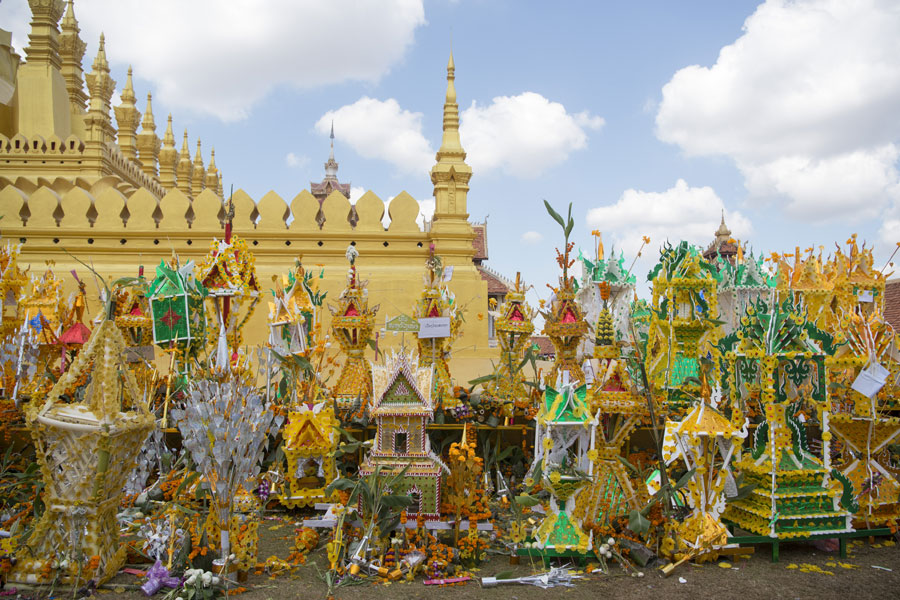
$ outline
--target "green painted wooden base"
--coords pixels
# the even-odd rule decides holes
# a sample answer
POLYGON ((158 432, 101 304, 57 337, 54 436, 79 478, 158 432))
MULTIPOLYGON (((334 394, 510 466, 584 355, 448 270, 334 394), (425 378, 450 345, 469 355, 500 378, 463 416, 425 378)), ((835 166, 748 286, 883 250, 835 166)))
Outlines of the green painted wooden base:
MULTIPOLYGON (((772 562, 778 562, 780 544, 804 541, 832 539, 837 539, 839 543, 839 554, 842 559, 847 557, 847 540, 853 538, 883 536, 892 536, 891 530, 887 528, 874 528, 835 534, 822 534, 786 539, 772 538, 767 536, 751 535, 733 535, 728 537, 728 543, 747 544, 771 544, 772 562)), ((733 533, 734 526, 729 524, 733 533)))

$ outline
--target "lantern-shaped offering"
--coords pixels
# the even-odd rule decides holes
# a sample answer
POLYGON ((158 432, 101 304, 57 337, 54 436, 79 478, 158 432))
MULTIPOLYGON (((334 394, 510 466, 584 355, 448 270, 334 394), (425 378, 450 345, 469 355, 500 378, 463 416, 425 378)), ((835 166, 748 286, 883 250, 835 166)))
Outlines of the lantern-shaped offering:
POLYGON ((370 308, 368 304, 368 293, 365 282, 360 281, 355 263, 359 252, 351 245, 347 251, 347 257, 350 262, 347 287, 343 290, 335 306, 328 306, 332 316, 332 330, 346 359, 337 382, 332 393, 340 409, 346 409, 359 403, 355 416, 360 416, 367 410, 372 394, 371 368, 365 357, 365 352, 375 325, 375 318, 379 306, 370 308))
POLYGON ((507 295, 505 302, 498 309, 499 316, 495 321, 495 332, 501 350, 499 363, 497 369, 497 376, 488 387, 489 393, 501 401, 504 416, 512 416, 515 408, 526 409, 530 403, 530 394, 526 388, 524 375, 520 367, 525 349, 529 342, 534 329, 533 320, 535 312, 525 301, 525 288, 521 281, 520 274, 517 273, 514 287, 507 295))
POLYGON ((581 520, 575 516, 576 500, 580 490, 591 482, 593 466, 590 456, 594 446, 598 419, 596 415, 592 415, 586 399, 588 389, 583 385, 576 387, 577 382, 569 382, 564 372, 560 391, 548 386, 545 390, 535 429, 535 462, 530 470, 533 474, 539 464, 543 474, 543 484, 551 493, 550 510, 534 534, 535 541, 533 546, 543 551, 544 556, 570 556, 587 555, 591 550, 592 533, 587 533, 583 530, 581 520))
POLYGON ((377 431, 372 450, 359 470, 360 477, 366 477, 378 471, 380 477, 392 479, 406 469, 396 488, 391 491, 395 494, 408 494, 415 501, 406 509, 409 515, 421 515, 427 519, 438 519, 441 499, 441 473, 447 467, 433 454, 425 427, 433 418, 435 410, 431 400, 432 378, 432 366, 422 366, 405 351, 387 356, 384 365, 373 365, 373 382, 374 402, 370 413, 376 421, 377 431))
MULTIPOLYGON (((617 517, 627 515, 629 511, 643 507, 642 489, 635 488, 620 458, 624 446, 634 430, 649 413, 646 399, 636 388, 627 368, 627 359, 622 353, 610 308, 606 303, 598 316, 593 354, 592 367, 595 375, 587 396, 590 412, 598 414, 598 422, 594 453, 591 457, 594 464, 594 480, 589 490, 579 496, 579 514, 584 515, 585 522, 593 522, 607 526, 617 517)), ((607 285, 600 285, 601 298, 608 297, 610 289, 607 285)))
POLYGON ((184 349, 205 344, 206 322, 203 299, 206 295, 206 288, 193 277, 194 262, 188 262, 185 266, 171 268, 161 261, 157 269, 157 276, 150 285, 148 295, 153 331, 153 342, 164 349, 177 348, 184 349))
POLYGON ((447 409, 456 407, 460 402, 452 393, 452 384, 449 366, 449 360, 453 342, 459 335, 463 317, 455 298, 443 281, 444 273, 440 258, 432 254, 426 264, 427 271, 424 277, 424 287, 421 297, 414 307, 413 314, 420 324, 418 340, 419 364, 423 367, 433 367, 433 388, 431 396, 436 406, 447 409), (426 324, 438 324, 433 331, 426 331, 426 324))
POLYGON ((729 503, 723 517, 752 533, 785 539, 850 531, 851 516, 846 509, 853 495, 851 486, 845 483, 843 493, 832 484, 830 417, 831 413, 825 357, 835 351, 832 337, 807 320, 788 297, 782 304, 774 303, 771 308, 761 299, 747 309, 738 330, 723 338, 718 344, 728 366, 722 389, 731 397, 731 423, 737 428, 744 422, 748 399, 758 397, 766 419, 756 427, 753 452, 747 453, 736 464, 747 482, 758 485, 747 497, 729 503), (818 418, 822 431, 822 458, 813 455, 806 441, 806 429, 797 412, 804 404, 818 408, 818 418))
POLYGON ((667 465, 680 458, 690 472, 693 468, 694 474, 686 486, 687 505, 692 511, 688 517, 674 525, 676 544, 671 558, 677 560, 687 556, 698 558, 715 556, 715 551, 727 545, 728 532, 720 518, 725 508, 727 482, 733 481, 730 467, 731 459, 748 435, 746 419, 741 429, 737 428, 710 403, 711 392, 703 375, 701 390, 702 398, 682 421, 667 421, 663 451, 663 457, 667 465))
POLYGON ((333 408, 324 402, 316 404, 303 404, 288 414, 288 420, 283 431, 283 451, 287 460, 288 468, 284 490, 280 491, 278 498, 280 503, 289 508, 313 506, 318 502, 328 501, 324 490, 337 474, 334 455, 340 437, 336 428, 340 423, 335 417, 333 408))
POLYGON ((646 370, 655 395, 664 397, 666 409, 671 413, 684 415, 693 403, 693 399, 699 395, 699 387, 695 382, 699 375, 700 357, 715 356, 716 350, 718 308, 716 271, 701 255, 698 249, 684 241, 676 246, 666 245, 661 252, 660 261, 647 276, 652 283, 652 309, 647 350, 645 354, 646 370))
POLYGON ((44 567, 51 564, 69 564, 55 573, 61 581, 72 583, 94 577, 101 582, 113 576, 125 561, 125 547, 121 545, 116 515, 125 484, 138 452, 154 423, 133 376, 124 363, 126 343, 112 320, 104 320, 95 330, 70 367, 52 388, 45 402, 29 405, 26 415, 45 485, 45 510, 11 574, 11 580, 33 583, 44 582, 54 571, 44 567), (86 578, 84 570, 93 557, 96 567, 86 578), (63 398, 83 398, 78 402, 68 402, 63 398))

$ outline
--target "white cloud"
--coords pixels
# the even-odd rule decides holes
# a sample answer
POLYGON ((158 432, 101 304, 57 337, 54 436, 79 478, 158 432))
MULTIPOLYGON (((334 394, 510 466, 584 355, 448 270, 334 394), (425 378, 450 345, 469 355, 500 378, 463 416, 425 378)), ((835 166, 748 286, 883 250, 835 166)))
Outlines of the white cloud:
POLYGON ((292 168, 297 168, 302 167, 309 163, 309 158, 304 155, 299 155, 293 152, 289 152, 285 158, 286 165, 292 168))
POLYGON ((722 50, 712 68, 695 65, 680 69, 662 89, 662 100, 656 118, 658 138, 679 146, 690 156, 730 156, 744 175, 749 193, 756 198, 787 197, 786 212, 808 220, 847 218, 858 220, 876 215, 892 200, 899 199, 897 162, 900 143, 900 12, 893 0, 862 0, 850 3, 828 0, 768 1, 746 20, 742 36, 722 50))
MULTIPOLYGON (((430 221, 433 217, 435 208, 435 202, 433 197, 422 200, 416 200, 419 204, 420 209, 416 219, 416 222, 420 230, 424 230, 424 224, 426 220, 430 221)), ((394 198, 396 196, 390 196, 385 202, 385 212, 381 222, 386 229, 390 225, 389 207, 390 203, 394 198)))
POLYGON ((526 92, 516 96, 495 97, 490 105, 480 106, 475 102, 462 112, 460 129, 461 141, 468 154, 467 162, 479 172, 498 169, 509 175, 526 178, 536 177, 546 170, 565 161, 572 152, 587 147, 587 129, 599 130, 604 124, 604 118, 591 115, 586 111, 575 114, 568 113, 563 105, 533 92, 526 92))
POLYGON ((354 206, 359 199, 366 191, 365 187, 359 186, 351 186, 350 193, 349 202, 354 206))
MULTIPOLYGON (((83 39, 89 43, 84 65, 89 68, 101 30, 106 33, 108 59, 114 64, 133 65, 135 75, 155 83, 154 96, 170 106, 215 115, 224 120, 244 119, 256 103, 279 85, 303 89, 349 81, 377 82, 412 46, 415 30, 426 23, 422 0, 381 0, 376 2, 268 0, 263 5, 257 0, 193 0, 187 3, 182 0, 117 0, 113 2, 76 2, 75 11, 81 27, 83 39)), ((1 2, 0 23, 15 28, 15 40, 21 44, 27 35, 29 18, 24 0, 1 2)))
MULTIPOLYGON (((641 267, 649 266, 656 257, 654 250, 667 240, 674 243, 684 240, 705 248, 714 239, 715 231, 719 226, 723 210, 727 225, 736 239, 746 239, 752 231, 752 226, 748 218, 739 212, 727 210, 715 191, 710 186, 692 187, 683 179, 678 179, 674 186, 663 192, 653 192, 631 189, 626 190, 615 204, 589 209, 587 216, 587 225, 604 233, 603 239, 606 251, 610 253, 612 245, 624 251, 627 258, 631 259, 640 247, 642 236, 650 236, 651 244, 643 253, 645 258, 641 267)), ((640 277, 646 272, 646 268, 634 270, 640 277)))
POLYGON ((526 231, 521 235, 520 242, 524 244, 536 244, 543 240, 543 236, 540 232, 534 231, 526 231))
POLYGON ((427 172, 434 163, 434 151, 422 132, 422 113, 415 113, 402 109, 396 99, 380 100, 364 97, 354 103, 326 113, 316 122, 315 129, 323 135, 329 133, 333 120, 337 137, 362 157, 386 160, 401 171, 419 175, 427 172))
POLYGON ((432 221, 435 210, 435 201, 433 197, 419 201, 420 211, 416 221, 420 229, 424 229, 424 221, 432 221))

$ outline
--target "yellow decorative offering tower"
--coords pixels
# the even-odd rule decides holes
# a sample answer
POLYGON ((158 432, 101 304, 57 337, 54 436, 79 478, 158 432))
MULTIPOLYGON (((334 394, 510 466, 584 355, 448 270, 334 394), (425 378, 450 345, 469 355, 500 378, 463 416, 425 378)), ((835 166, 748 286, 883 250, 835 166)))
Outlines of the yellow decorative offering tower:
POLYGON ((346 360, 332 394, 341 408, 352 406, 358 401, 359 405, 356 414, 361 416, 366 410, 371 400, 372 392, 371 367, 365 357, 365 352, 375 325, 376 314, 379 307, 369 307, 366 283, 359 280, 356 264, 358 253, 353 245, 347 249, 347 257, 350 263, 347 286, 341 294, 336 305, 328 305, 332 316, 332 330, 341 347, 342 353, 346 356, 346 360))

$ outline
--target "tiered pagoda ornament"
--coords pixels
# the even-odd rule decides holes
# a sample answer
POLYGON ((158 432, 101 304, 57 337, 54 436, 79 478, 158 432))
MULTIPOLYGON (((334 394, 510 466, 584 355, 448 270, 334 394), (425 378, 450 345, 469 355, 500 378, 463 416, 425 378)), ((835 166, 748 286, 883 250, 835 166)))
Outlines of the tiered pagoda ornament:
POLYGON ((655 395, 665 398, 667 411, 684 414, 699 394, 699 387, 693 380, 699 377, 699 358, 714 353, 717 330, 716 320, 718 315, 716 270, 700 254, 697 248, 683 241, 675 247, 668 244, 662 249, 660 261, 649 273, 648 280, 652 281, 652 314, 645 359, 647 373, 655 395))
POLYGON ((507 295, 505 301, 498 309, 499 316, 495 319, 496 338, 500 347, 500 359, 497 368, 497 377, 489 386, 488 390, 491 395, 503 401, 502 408, 504 416, 513 416, 515 408, 524 409, 530 404, 530 394, 525 385, 525 378, 519 366, 534 329, 533 323, 534 311, 525 301, 525 288, 517 272, 514 288, 507 295))
POLYGON ((885 276, 872 268, 872 249, 858 249, 854 235, 847 254, 837 251, 829 266, 834 286, 836 336, 847 341, 826 363, 833 383, 831 391, 832 415, 829 423, 843 450, 839 469, 852 483, 858 507, 856 518, 869 525, 881 525, 900 518, 900 474, 891 464, 889 447, 900 440, 900 418, 889 413, 897 406, 899 391, 897 384, 900 366, 890 352, 897 342, 895 332, 883 317, 885 276))
POLYGON ((71 304, 65 313, 57 342, 61 349, 61 355, 60 370, 65 370, 67 362, 67 351, 79 351, 90 337, 90 329, 83 322, 85 312, 87 308, 86 285, 73 273, 79 290, 71 298, 71 304))
MULTIPOLYGON (((630 304, 635 291, 636 277, 625 268, 623 253, 617 259, 613 251, 606 257, 599 232, 595 232, 597 239, 594 261, 579 255, 582 265, 582 284, 575 297, 584 311, 585 320, 591 323, 595 323, 606 306, 611 314, 613 324, 620 339, 626 339, 630 336, 629 325, 629 316, 630 304), (608 296, 606 300, 601 297, 600 284, 608 286, 608 296)), ((582 341, 584 354, 590 356, 593 349, 593 339, 589 336, 585 336, 582 341)))
POLYGON ((4 246, 0 246, 0 345, 0 398, 12 398, 21 375, 22 357, 28 333, 27 324, 23 328, 24 316, 19 309, 19 301, 29 280, 27 274, 18 268, 18 257, 22 246, 8 243, 4 246))
POLYGON ((361 417, 367 410, 372 396, 372 378, 370 365, 364 355, 375 326, 375 320, 378 306, 370 308, 368 304, 368 293, 365 282, 359 280, 355 262, 359 254, 354 246, 349 246, 347 252, 347 257, 350 264, 348 275, 348 284, 338 299, 337 305, 329 307, 332 317, 332 330, 346 358, 337 383, 331 392, 340 410, 355 407, 354 414, 361 417))
POLYGON ((287 459, 288 469, 285 489, 280 492, 278 498, 280 503, 289 508, 311 506, 327 500, 325 489, 337 475, 334 455, 340 437, 336 428, 340 423, 335 417, 333 408, 324 403, 314 404, 303 404, 289 413, 288 422, 283 431, 283 450, 287 459))
MULTIPOLYGON (((649 413, 646 400, 635 387, 626 367, 626 358, 622 353, 609 305, 605 303, 598 319, 592 360, 595 376, 587 396, 590 412, 599 415, 593 460, 594 466, 594 482, 589 491, 579 496, 580 511, 586 521, 609 526, 616 517, 627 515, 630 510, 643 508, 642 488, 636 490, 621 460, 622 450, 634 430, 649 413)), ((601 299, 608 299, 609 285, 600 284, 601 299)))
POLYGON ((807 248, 807 256, 804 260, 802 251, 798 246, 793 255, 786 255, 795 259, 792 267, 783 257, 774 256, 777 267, 776 285, 780 299, 791 298, 793 303, 806 312, 808 320, 816 326, 830 332, 834 324, 834 313, 831 308, 834 295, 834 283, 823 270, 822 260, 813 254, 813 248, 807 248))
POLYGON ((373 365, 373 404, 369 413, 376 421, 377 430, 373 447, 359 471, 360 477, 368 477, 378 469, 381 477, 391 479, 407 469, 392 493, 409 495, 415 502, 406 510, 409 515, 420 515, 427 519, 439 519, 441 491, 441 474, 446 468, 431 450, 431 444, 425 429, 426 423, 433 419, 435 409, 431 395, 433 370, 431 366, 421 366, 411 355, 402 350, 386 356, 384 365, 373 365))
POLYGON ((7 339, 19 332, 22 322, 22 315, 18 315, 18 307, 20 298, 29 280, 26 272, 22 271, 18 265, 18 258, 21 251, 21 244, 15 246, 8 242, 5 246, 0 246, 0 339, 7 339))
POLYGON ((749 257, 744 254, 742 247, 738 246, 734 261, 718 258, 719 276, 718 293, 719 317, 723 322, 723 330, 726 335, 738 329, 740 320, 746 312, 747 307, 753 304, 761 297, 768 300, 770 293, 776 282, 765 272, 762 263, 762 259, 755 259, 752 253, 749 257))
POLYGON ((87 343, 67 370, 52 388, 45 402, 28 405, 26 415, 45 485, 45 510, 12 572, 9 579, 30 583, 47 582, 48 565, 68 562, 69 567, 61 567, 57 574, 63 583, 73 583, 86 580, 81 569, 90 557, 99 557, 93 577, 102 582, 114 576, 125 560, 126 548, 121 545, 119 527, 116 516, 126 480, 134 464, 136 456, 154 421, 130 371, 124 363, 126 342, 112 320, 107 319, 96 327, 87 343), (74 404, 63 399, 83 397, 74 404))
POLYGON ((839 470, 852 483, 857 506, 856 517, 868 525, 883 525, 900 518, 900 472, 892 465, 889 447, 900 440, 900 418, 889 413, 897 404, 898 387, 897 382, 898 364, 891 358, 891 349, 898 342, 893 328, 877 312, 866 315, 853 313, 843 319, 843 330, 848 342, 846 353, 825 359, 833 380, 841 385, 835 386, 831 400, 833 411, 829 423, 843 450, 839 470))
POLYGON ((432 245, 430 257, 426 263, 426 271, 422 296, 413 309, 413 316, 417 319, 449 318, 449 336, 437 337, 422 337, 421 330, 418 338, 419 364, 423 367, 433 367, 433 388, 431 396, 437 406, 447 409, 456 407, 460 401, 452 394, 452 382, 449 366, 449 361, 454 340, 460 335, 463 316, 453 294, 444 283, 444 271, 440 258, 434 254, 434 249, 432 245))
POLYGON ((784 539, 848 532, 852 515, 844 508, 852 503, 852 486, 844 481, 843 494, 832 485, 830 416, 831 412, 825 359, 835 351, 832 337, 808 321, 788 297, 780 304, 773 304, 771 308, 761 299, 748 308, 738 330, 721 339, 719 346, 727 368, 722 390, 730 397, 732 426, 739 428, 744 420, 744 407, 749 397, 758 397, 766 419, 756 428, 752 452, 746 453, 736 466, 743 474, 746 482, 757 484, 748 497, 729 502, 724 518, 755 534, 784 539), (822 460, 811 454, 806 441, 806 430, 798 414, 801 405, 807 401, 818 407, 818 420, 822 430, 822 460))
MULTIPOLYGON (((20 301, 19 308, 24 330, 17 341, 21 352, 26 346, 32 348, 33 365, 55 364, 58 353, 58 336, 63 326, 66 313, 66 304, 62 292, 62 281, 56 277, 52 269, 54 262, 48 261, 46 270, 39 276, 31 274, 31 293, 20 301)), ((46 391, 46 380, 29 369, 30 377, 24 376, 22 360, 18 360, 16 369, 17 373, 13 391, 13 400, 21 396, 28 397, 41 394, 46 391)))
POLYGON ((598 416, 591 413, 587 400, 587 387, 575 381, 570 382, 564 370, 559 391, 549 386, 545 389, 535 428, 535 461, 529 471, 533 473, 540 467, 543 477, 542 484, 551 492, 550 511, 535 531, 533 547, 539 549, 544 557, 565 556, 586 556, 591 552, 592 534, 584 532, 581 519, 576 516, 577 499, 591 479, 593 471, 592 455, 596 434, 598 416))
POLYGON ((701 376, 701 401, 697 403, 682 421, 667 421, 663 450, 663 457, 667 465, 678 459, 682 460, 688 470, 695 469, 693 477, 689 480, 686 487, 687 505, 692 511, 688 517, 672 524, 675 544, 670 559, 677 560, 687 557, 702 560, 716 557, 716 551, 727 545, 728 532, 721 519, 726 503, 726 484, 729 480, 734 481, 730 468, 732 458, 739 450, 748 433, 746 418, 740 430, 711 404, 711 391, 704 372, 701 376))
POLYGON ((849 248, 846 255, 839 247, 826 269, 834 283, 833 289, 835 304, 835 312, 838 317, 855 313, 866 315, 875 314, 883 314, 885 305, 886 276, 873 266, 874 257, 872 248, 858 247, 856 233, 848 241, 849 248))
POLYGON ((293 272, 286 276, 279 283, 277 275, 272 277, 277 286, 273 292, 273 301, 269 303, 270 347, 282 356, 307 354, 314 343, 321 338, 321 308, 326 294, 318 292, 318 287, 311 273, 304 268, 301 259, 297 259, 293 272))
MULTIPOLYGON (((115 299, 115 323, 122 331, 132 351, 129 360, 136 358, 134 353, 149 347, 149 355, 143 354, 145 360, 152 361, 153 328, 149 302, 145 289, 141 286, 135 286, 117 291, 115 299)), ((139 268, 138 280, 142 283, 147 282, 143 277, 144 267, 139 268)))
POLYGON ((549 214, 562 226, 565 236, 564 252, 557 251, 557 262, 562 270, 558 288, 551 288, 553 292, 547 310, 541 311, 544 318, 543 333, 549 338, 555 349, 555 357, 553 365, 545 380, 550 383, 560 381, 564 373, 568 372, 568 380, 584 383, 585 378, 577 355, 582 338, 589 329, 581 308, 575 298, 576 293, 574 277, 569 275, 568 270, 574 263, 574 259, 570 259, 570 253, 575 244, 568 241, 574 222, 571 216, 572 205, 570 203, 568 219, 564 221, 560 215, 553 210, 548 203, 544 201, 549 214))
POLYGON ((53 262, 48 260, 48 267, 40 277, 32 275, 32 293, 20 302, 24 316, 24 320, 28 325, 32 334, 40 345, 44 347, 56 346, 65 313, 65 302, 62 292, 62 281, 56 277, 52 269, 53 262))
POLYGON ((207 290, 213 306, 217 324, 214 330, 210 328, 208 341, 215 341, 217 366, 222 370, 228 367, 242 343, 242 329, 252 315, 259 298, 259 289, 255 266, 255 258, 248 248, 246 241, 232 234, 232 221, 234 214, 233 203, 230 203, 226 218, 224 241, 213 240, 208 254, 198 267, 198 278, 207 290))

